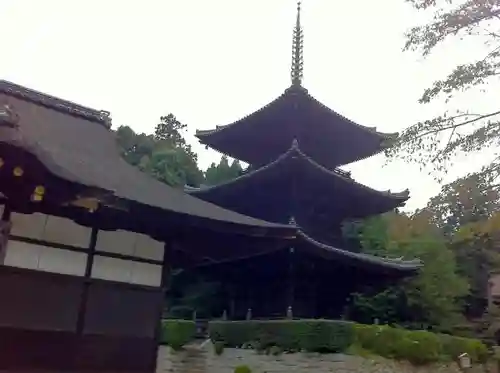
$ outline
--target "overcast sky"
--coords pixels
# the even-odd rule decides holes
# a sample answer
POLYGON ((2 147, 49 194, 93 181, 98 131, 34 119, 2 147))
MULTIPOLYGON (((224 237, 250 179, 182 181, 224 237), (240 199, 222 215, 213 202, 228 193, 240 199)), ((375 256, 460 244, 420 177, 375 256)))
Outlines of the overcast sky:
MULTIPOLYGON (((196 129, 208 129, 235 121, 274 99, 290 84, 291 36, 295 18, 295 0, 70 0, 0 0, 0 32, 1 38, 0 77, 84 105, 112 112, 114 126, 129 125, 137 132, 151 132, 160 116, 170 112, 189 125, 189 141, 194 145, 203 168, 219 158, 216 152, 206 150, 191 136, 196 129)), ((423 89, 458 63, 466 60, 480 48, 449 42, 426 61, 414 54, 402 52, 404 30, 424 19, 402 0, 343 0, 303 0, 303 24, 305 35, 305 65, 304 84, 315 97, 341 114, 366 126, 375 126, 383 132, 400 131, 414 122, 442 109, 439 104, 426 108, 416 102, 423 89)), ((349 167, 357 180, 377 189, 396 191, 409 188, 412 196, 408 208, 423 206, 429 197, 439 192, 439 185, 425 172, 401 162, 394 162, 385 168, 383 158, 378 156, 349 167)), ((448 180, 462 174, 484 159, 479 156, 460 160, 448 176, 448 180)))

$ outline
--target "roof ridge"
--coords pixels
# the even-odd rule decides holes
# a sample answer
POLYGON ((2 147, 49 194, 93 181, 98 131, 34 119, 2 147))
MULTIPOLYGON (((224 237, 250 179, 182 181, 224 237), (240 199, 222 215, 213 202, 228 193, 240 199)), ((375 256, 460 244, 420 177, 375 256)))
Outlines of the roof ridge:
POLYGON ((3 79, 0 82, 0 92, 2 92, 58 111, 93 121, 102 125, 109 129, 111 126, 111 121, 110 112, 102 110, 98 110, 81 105, 68 100, 62 99, 36 90, 21 86, 3 79))

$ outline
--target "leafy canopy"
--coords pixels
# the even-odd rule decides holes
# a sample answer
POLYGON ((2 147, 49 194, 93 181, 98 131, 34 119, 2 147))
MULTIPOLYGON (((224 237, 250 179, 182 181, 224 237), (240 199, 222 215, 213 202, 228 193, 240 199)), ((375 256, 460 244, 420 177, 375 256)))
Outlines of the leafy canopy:
POLYGON ((467 282, 456 273, 456 261, 453 253, 447 246, 438 228, 431 224, 428 213, 422 213, 412 216, 408 216, 394 212, 369 219, 360 226, 360 239, 364 252, 384 257, 393 257, 420 258, 425 265, 417 276, 398 283, 383 290, 368 287, 364 291, 353 296, 353 304, 349 312, 356 321, 371 323, 376 319, 384 323, 404 325, 408 327, 433 327, 443 329, 449 328, 460 319, 460 301, 468 292, 467 282))
POLYGON ((160 118, 160 123, 157 124, 153 135, 149 135, 142 133, 137 135, 129 126, 122 126, 117 129, 116 134, 118 145, 122 155, 125 160, 132 165, 140 167, 144 171, 161 181, 169 185, 180 187, 186 185, 195 186, 199 186, 203 179, 203 172, 198 168, 197 161, 197 155, 192 151, 191 147, 184 138, 183 134, 187 126, 179 121, 173 114, 169 114, 160 118))
MULTIPOLYGON (((425 104, 435 100, 443 100, 447 103, 459 93, 473 89, 480 89, 485 95, 487 85, 496 81, 500 71, 500 2, 492 0, 405 0, 417 10, 433 14, 432 19, 427 24, 415 26, 407 32, 404 50, 417 52, 424 56, 428 56, 443 42, 453 39, 460 42, 471 40, 484 45, 484 55, 471 55, 469 62, 457 66, 445 77, 435 82, 423 92, 419 102, 425 104)), ((486 112, 477 109, 472 100, 466 106, 453 112, 448 104, 445 111, 438 116, 416 123, 405 130, 392 148, 387 151, 388 156, 399 156, 407 160, 426 165, 432 163, 437 171, 445 172, 447 163, 460 153, 467 153, 497 146, 500 141, 500 109, 486 112)), ((485 167, 498 173, 500 166, 499 158, 495 158, 493 162, 485 167)))

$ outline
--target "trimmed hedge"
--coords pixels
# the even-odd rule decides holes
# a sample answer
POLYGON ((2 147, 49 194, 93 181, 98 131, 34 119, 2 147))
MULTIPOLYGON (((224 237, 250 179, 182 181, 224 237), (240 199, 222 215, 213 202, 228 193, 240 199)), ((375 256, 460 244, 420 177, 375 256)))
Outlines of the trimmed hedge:
POLYGON ((241 347, 250 343, 258 350, 265 350, 276 345, 286 351, 297 351, 302 350, 312 352, 338 352, 345 351, 354 341, 353 325, 348 322, 324 320, 293 320, 261 321, 214 321, 209 324, 209 334, 212 342, 222 342, 229 347, 241 347))
POLYGON ((455 360, 461 353, 468 353, 474 362, 483 362, 487 359, 489 354, 486 345, 478 340, 433 333, 426 331, 414 331, 386 326, 374 325, 366 325, 354 324, 356 340, 356 345, 375 354, 388 358, 404 360, 407 360, 415 364, 423 364, 443 360, 455 360))
POLYGON ((342 321, 320 320, 295 320, 263 321, 251 320, 249 321, 214 321, 209 324, 209 334, 213 342, 222 343, 229 347, 243 347, 251 344, 256 350, 266 350, 273 346, 277 346, 287 352, 304 351, 325 353, 353 351, 360 350, 392 359, 407 360, 415 364, 425 364, 438 361, 446 361, 455 360, 461 353, 468 352, 473 362, 484 362, 488 357, 488 349, 482 342, 478 340, 433 333, 426 331, 413 331, 386 326, 374 325, 363 325, 342 321))
POLYGON ((196 326, 194 321, 186 320, 163 320, 162 323, 161 344, 170 346, 172 349, 177 350, 181 349, 183 346, 194 338, 196 331, 196 326))

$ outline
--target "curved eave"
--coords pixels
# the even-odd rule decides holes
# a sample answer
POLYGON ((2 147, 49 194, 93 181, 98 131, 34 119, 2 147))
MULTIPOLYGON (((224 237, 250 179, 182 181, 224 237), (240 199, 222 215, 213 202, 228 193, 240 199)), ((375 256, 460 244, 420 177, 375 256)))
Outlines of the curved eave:
MULTIPOLYGON (((222 136, 243 125, 258 116, 265 116, 267 111, 271 111, 273 107, 288 99, 295 100, 297 95, 300 99, 309 101, 321 111, 332 117, 331 122, 339 120, 345 124, 377 138, 381 146, 372 152, 363 154, 357 157, 349 158, 349 161, 342 162, 339 164, 347 164, 376 154, 382 151, 389 146, 391 142, 398 137, 399 133, 386 133, 380 132, 374 127, 364 126, 353 121, 338 113, 321 102, 308 93, 306 89, 300 86, 291 86, 280 96, 258 110, 232 123, 224 125, 218 126, 214 129, 206 130, 197 130, 195 136, 204 144, 225 153, 224 149, 220 148, 215 145, 217 137, 222 136)), ((235 154, 226 154, 232 156, 252 164, 251 160, 240 158, 235 154)))
POLYGON ((193 195, 202 194, 216 189, 221 190, 237 185, 241 185, 251 179, 257 178, 266 173, 275 171, 285 162, 290 159, 299 157, 302 161, 306 162, 308 166, 327 176, 340 179, 345 182, 349 183, 358 188, 366 190, 369 193, 374 194, 395 200, 403 205, 409 198, 409 191, 405 190, 401 192, 378 191, 360 183, 349 177, 347 173, 337 169, 332 171, 322 166, 303 153, 299 148, 298 143, 294 142, 289 150, 280 156, 274 161, 258 169, 254 170, 234 179, 218 185, 196 188, 189 187, 184 189, 186 192, 193 195))
POLYGON ((218 132, 222 132, 243 122, 252 116, 265 111, 282 99, 290 95, 301 94, 316 104, 323 109, 329 111, 331 115, 340 118, 347 123, 360 129, 376 135, 384 140, 393 139, 399 135, 398 133, 386 133, 378 131, 375 127, 365 126, 355 122, 338 113, 321 102, 311 95, 308 90, 301 86, 290 86, 279 96, 261 108, 242 118, 232 123, 218 126, 214 129, 204 130, 196 130, 196 136, 200 139, 209 136, 218 132))
POLYGON ((354 265, 361 264, 373 266, 373 269, 381 269, 410 274, 417 272, 424 265, 419 259, 409 260, 404 260, 401 258, 383 258, 372 255, 352 252, 327 245, 317 241, 305 234, 303 231, 299 230, 296 238, 302 243, 313 247, 322 251, 322 255, 325 259, 338 260, 352 263, 354 265))

